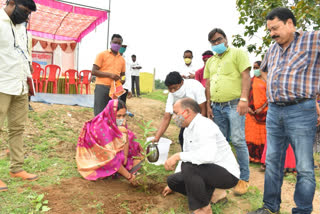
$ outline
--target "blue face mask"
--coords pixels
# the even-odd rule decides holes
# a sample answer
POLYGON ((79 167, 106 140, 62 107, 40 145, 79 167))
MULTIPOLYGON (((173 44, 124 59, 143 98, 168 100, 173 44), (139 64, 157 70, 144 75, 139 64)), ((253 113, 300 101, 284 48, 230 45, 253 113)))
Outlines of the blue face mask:
POLYGON ((224 43, 221 43, 221 44, 213 46, 212 47, 212 51, 216 52, 217 54, 221 54, 225 52, 227 49, 227 48, 224 43))
POLYGON ((258 77, 261 75, 260 69, 256 69, 254 70, 254 74, 257 78, 258 77))

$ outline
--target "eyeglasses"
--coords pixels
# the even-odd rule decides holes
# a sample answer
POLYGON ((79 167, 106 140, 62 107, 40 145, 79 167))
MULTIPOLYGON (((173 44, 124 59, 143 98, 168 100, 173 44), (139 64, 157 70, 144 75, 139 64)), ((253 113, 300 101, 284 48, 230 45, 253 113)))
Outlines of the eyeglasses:
POLYGON ((210 40, 211 45, 212 44, 221 43, 221 42, 223 39, 223 37, 218 37, 218 38, 214 40, 210 40))

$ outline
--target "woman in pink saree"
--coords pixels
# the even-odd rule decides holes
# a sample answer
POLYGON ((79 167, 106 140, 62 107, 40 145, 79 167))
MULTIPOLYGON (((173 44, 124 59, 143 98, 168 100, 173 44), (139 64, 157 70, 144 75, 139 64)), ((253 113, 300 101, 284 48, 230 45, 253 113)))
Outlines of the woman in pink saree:
POLYGON ((86 180, 95 180, 113 175, 118 173, 125 177, 130 183, 134 185, 136 184, 135 175, 131 174, 129 171, 140 162, 142 149, 139 143, 134 141, 136 136, 127 127, 125 118, 126 116, 126 107, 122 100, 110 100, 105 109, 93 119, 85 123, 78 141, 76 155, 76 160, 79 172, 86 180))

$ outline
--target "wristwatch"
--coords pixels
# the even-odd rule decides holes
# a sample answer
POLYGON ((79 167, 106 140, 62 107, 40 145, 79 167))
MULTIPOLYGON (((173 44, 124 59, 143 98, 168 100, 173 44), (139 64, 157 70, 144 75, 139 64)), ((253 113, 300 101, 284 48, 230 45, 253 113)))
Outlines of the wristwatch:
POLYGON ((247 102, 249 101, 245 98, 240 98, 240 101, 247 102))

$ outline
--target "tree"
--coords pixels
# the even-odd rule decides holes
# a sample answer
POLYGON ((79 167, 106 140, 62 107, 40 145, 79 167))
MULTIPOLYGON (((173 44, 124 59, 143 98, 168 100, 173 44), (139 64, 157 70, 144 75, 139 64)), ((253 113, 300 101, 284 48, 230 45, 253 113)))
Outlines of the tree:
POLYGON ((296 17, 297 23, 297 29, 308 30, 320 30, 320 0, 237 0, 236 2, 237 10, 239 11, 240 15, 238 23, 245 26, 245 30, 244 35, 237 34, 233 36, 233 40, 232 44, 236 47, 246 46, 249 52, 253 52, 257 55, 264 54, 265 50, 269 47, 272 41, 266 28, 266 23, 265 18, 270 11, 274 8, 279 7, 286 7, 290 9, 296 17), (255 43, 247 43, 251 38, 256 35, 260 28, 263 28, 266 33, 262 38, 262 44, 259 45, 255 43))
POLYGON ((155 81, 155 89, 167 89, 166 84, 165 86, 164 81, 162 81, 158 79, 156 80, 155 81))

